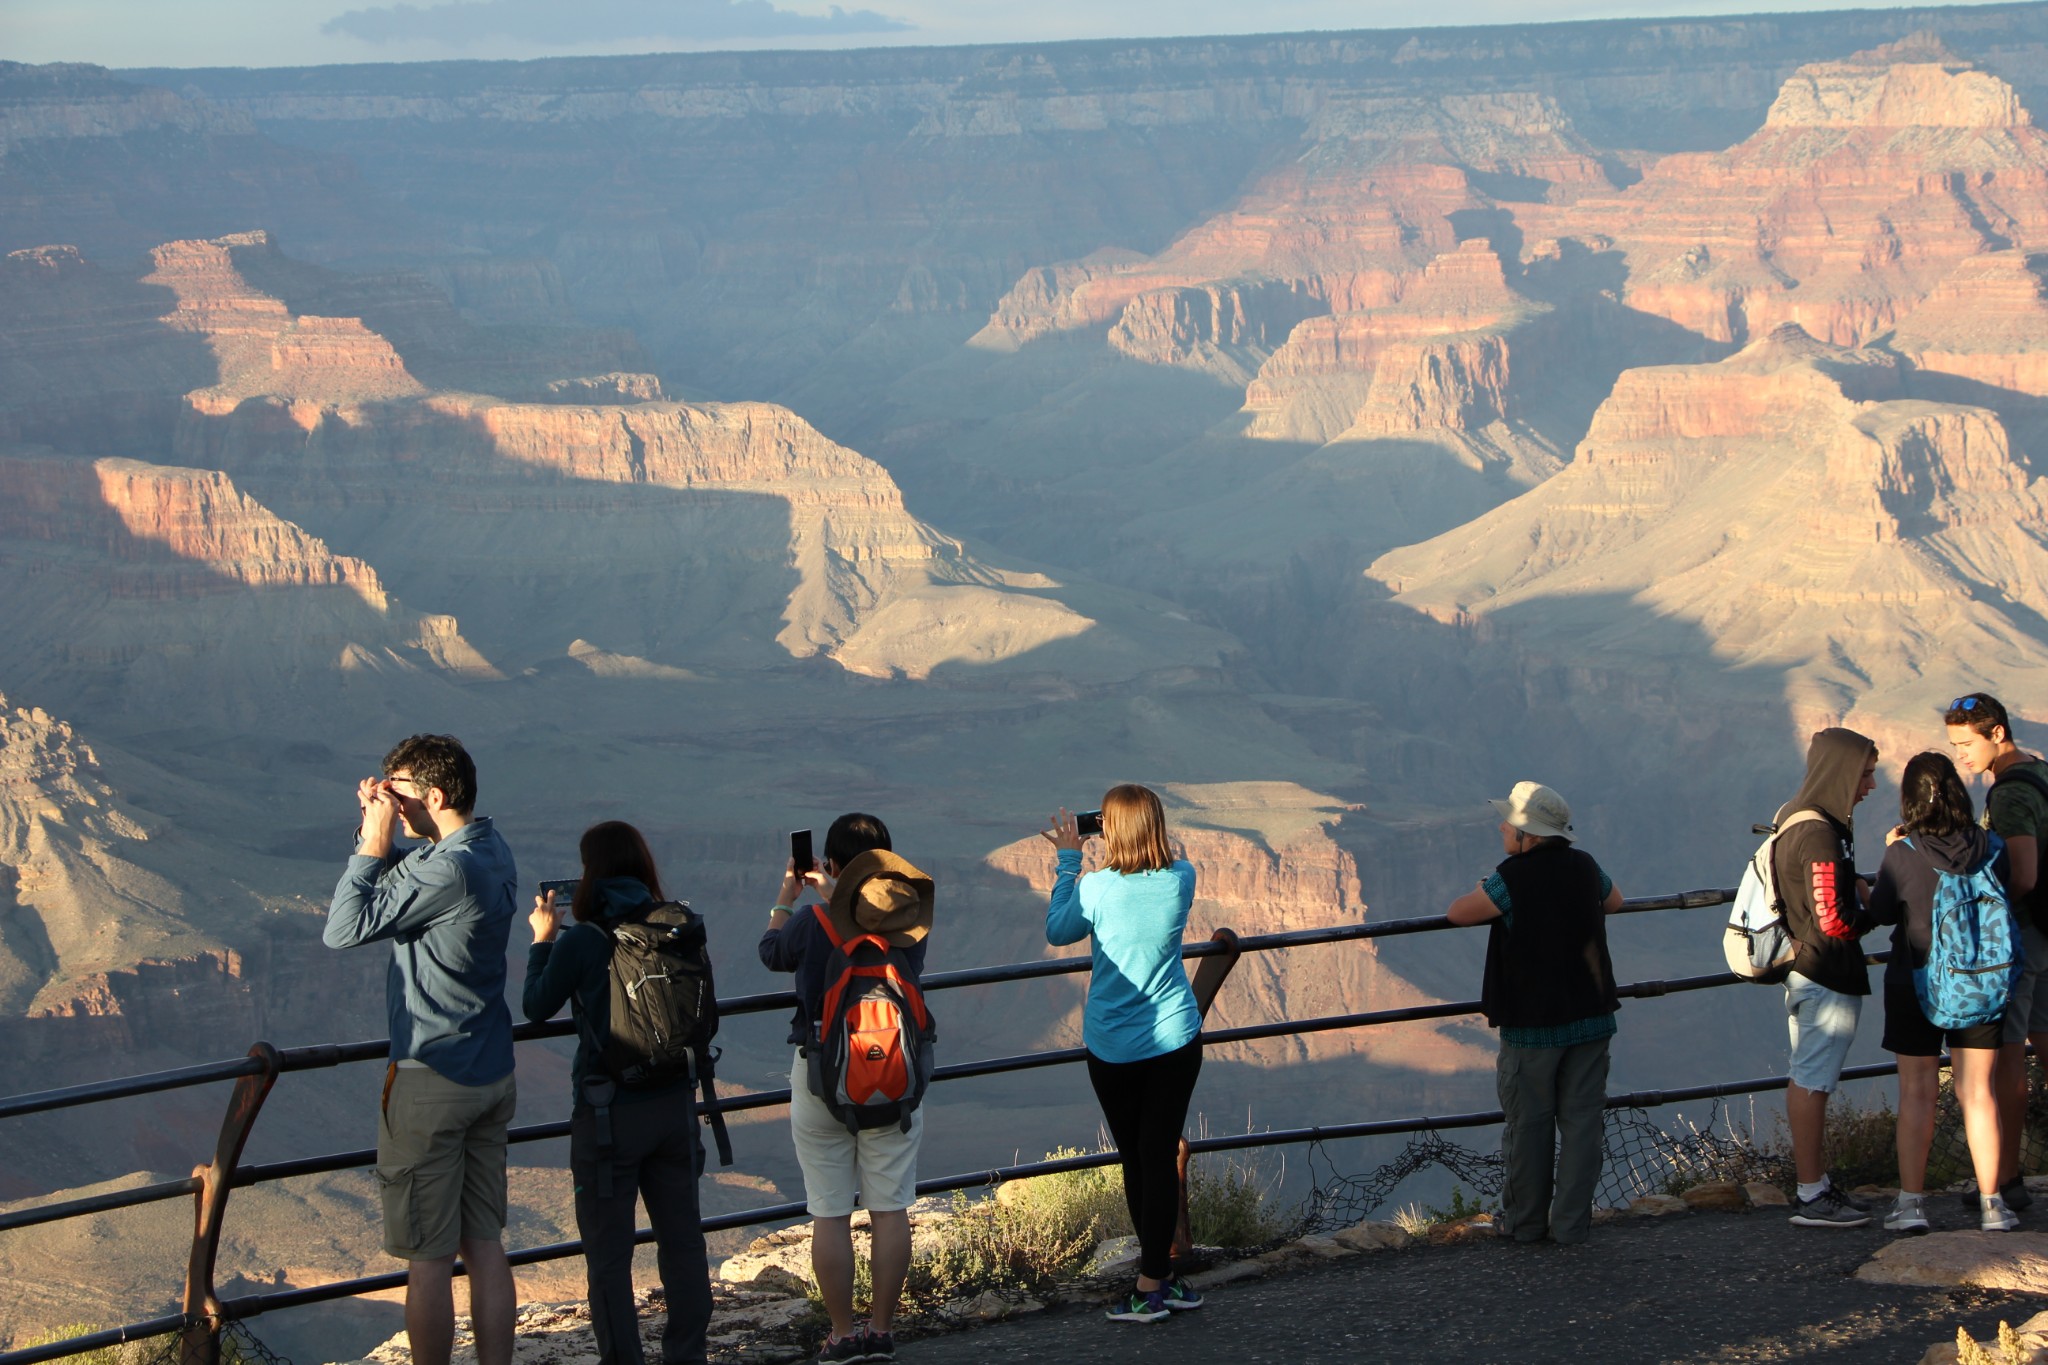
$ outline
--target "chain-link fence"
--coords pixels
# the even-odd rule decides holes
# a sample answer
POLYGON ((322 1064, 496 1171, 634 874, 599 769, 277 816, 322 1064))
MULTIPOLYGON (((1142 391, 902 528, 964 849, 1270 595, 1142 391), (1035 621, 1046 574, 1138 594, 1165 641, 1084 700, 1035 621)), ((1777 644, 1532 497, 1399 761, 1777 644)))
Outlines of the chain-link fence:
MULTIPOLYGON (((1697 1184, 1714 1181, 1786 1183, 1790 1176, 1789 1158, 1759 1149, 1719 1101, 1715 1102, 1704 1125, 1677 1119, 1670 1127, 1661 1127, 1642 1109, 1608 1109, 1604 1125, 1606 1155, 1596 1204, 1621 1205, 1646 1194, 1675 1193, 1697 1184)), ((1339 1171, 1324 1143, 1311 1143, 1308 1158, 1311 1185, 1294 1235, 1352 1226, 1381 1210, 1405 1181, 1426 1171, 1443 1170, 1479 1201, 1498 1199, 1504 1179, 1500 1152, 1475 1150, 1433 1131, 1412 1137, 1398 1155, 1371 1171, 1353 1176, 1339 1171)))

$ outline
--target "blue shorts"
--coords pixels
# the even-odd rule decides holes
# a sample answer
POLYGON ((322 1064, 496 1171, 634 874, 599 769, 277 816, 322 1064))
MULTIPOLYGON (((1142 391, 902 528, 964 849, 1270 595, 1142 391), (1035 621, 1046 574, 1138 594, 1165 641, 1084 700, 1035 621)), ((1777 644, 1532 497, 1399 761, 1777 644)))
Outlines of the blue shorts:
POLYGON ((1837 1087, 1858 1024, 1863 997, 1841 993, 1818 984, 1795 972, 1786 979, 1786 1006, 1791 1053, 1788 1072, 1792 1083, 1813 1092, 1830 1093, 1837 1087))

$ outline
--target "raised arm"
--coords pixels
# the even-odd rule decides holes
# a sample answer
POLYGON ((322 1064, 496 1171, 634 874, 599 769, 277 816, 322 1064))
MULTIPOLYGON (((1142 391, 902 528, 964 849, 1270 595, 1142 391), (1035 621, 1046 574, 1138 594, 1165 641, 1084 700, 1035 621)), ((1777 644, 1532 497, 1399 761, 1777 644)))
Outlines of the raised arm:
POLYGON ((406 861, 393 853, 379 857, 359 853, 351 857, 334 893, 322 939, 328 947, 346 948, 395 937, 423 927, 466 896, 461 861, 453 856, 406 861))

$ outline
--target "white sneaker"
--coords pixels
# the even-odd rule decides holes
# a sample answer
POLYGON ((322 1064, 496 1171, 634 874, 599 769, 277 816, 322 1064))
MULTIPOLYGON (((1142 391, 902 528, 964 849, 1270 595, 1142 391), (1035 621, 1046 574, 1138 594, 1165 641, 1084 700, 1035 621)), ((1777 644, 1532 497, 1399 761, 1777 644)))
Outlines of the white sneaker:
POLYGON ((1981 1200, 1980 1230, 1990 1232, 2006 1232, 2016 1229, 2020 1222, 2018 1215, 2011 1210, 2000 1195, 1990 1195, 1981 1200))
POLYGON ((1898 1195, 1883 1220, 1883 1227, 1888 1231, 1910 1235, 1924 1234, 1929 1231, 1929 1224, 1925 1215, 1924 1194, 1903 1192, 1898 1195))

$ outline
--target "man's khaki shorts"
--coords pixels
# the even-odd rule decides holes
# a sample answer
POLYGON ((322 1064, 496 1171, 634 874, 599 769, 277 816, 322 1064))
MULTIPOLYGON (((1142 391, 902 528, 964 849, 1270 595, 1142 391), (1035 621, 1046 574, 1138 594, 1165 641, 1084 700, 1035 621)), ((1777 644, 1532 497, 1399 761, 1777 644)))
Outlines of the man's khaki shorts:
POLYGON ((915 1111, 907 1134, 895 1125, 853 1133, 832 1116, 823 1101, 809 1092, 808 1064, 799 1051, 792 1062, 790 1111, 793 1143, 804 1180, 807 1212, 814 1218, 848 1216, 857 1203, 872 1212, 907 1209, 916 1199, 916 1161, 922 1135, 923 1109, 915 1111))
POLYGON ((376 1172, 382 1195, 384 1247, 391 1256, 414 1262, 454 1257, 463 1240, 499 1240, 507 1213, 507 1130, 515 1109, 516 1091, 513 1075, 479 1087, 458 1084, 427 1068, 393 1067, 389 1070, 379 1122, 376 1172))

